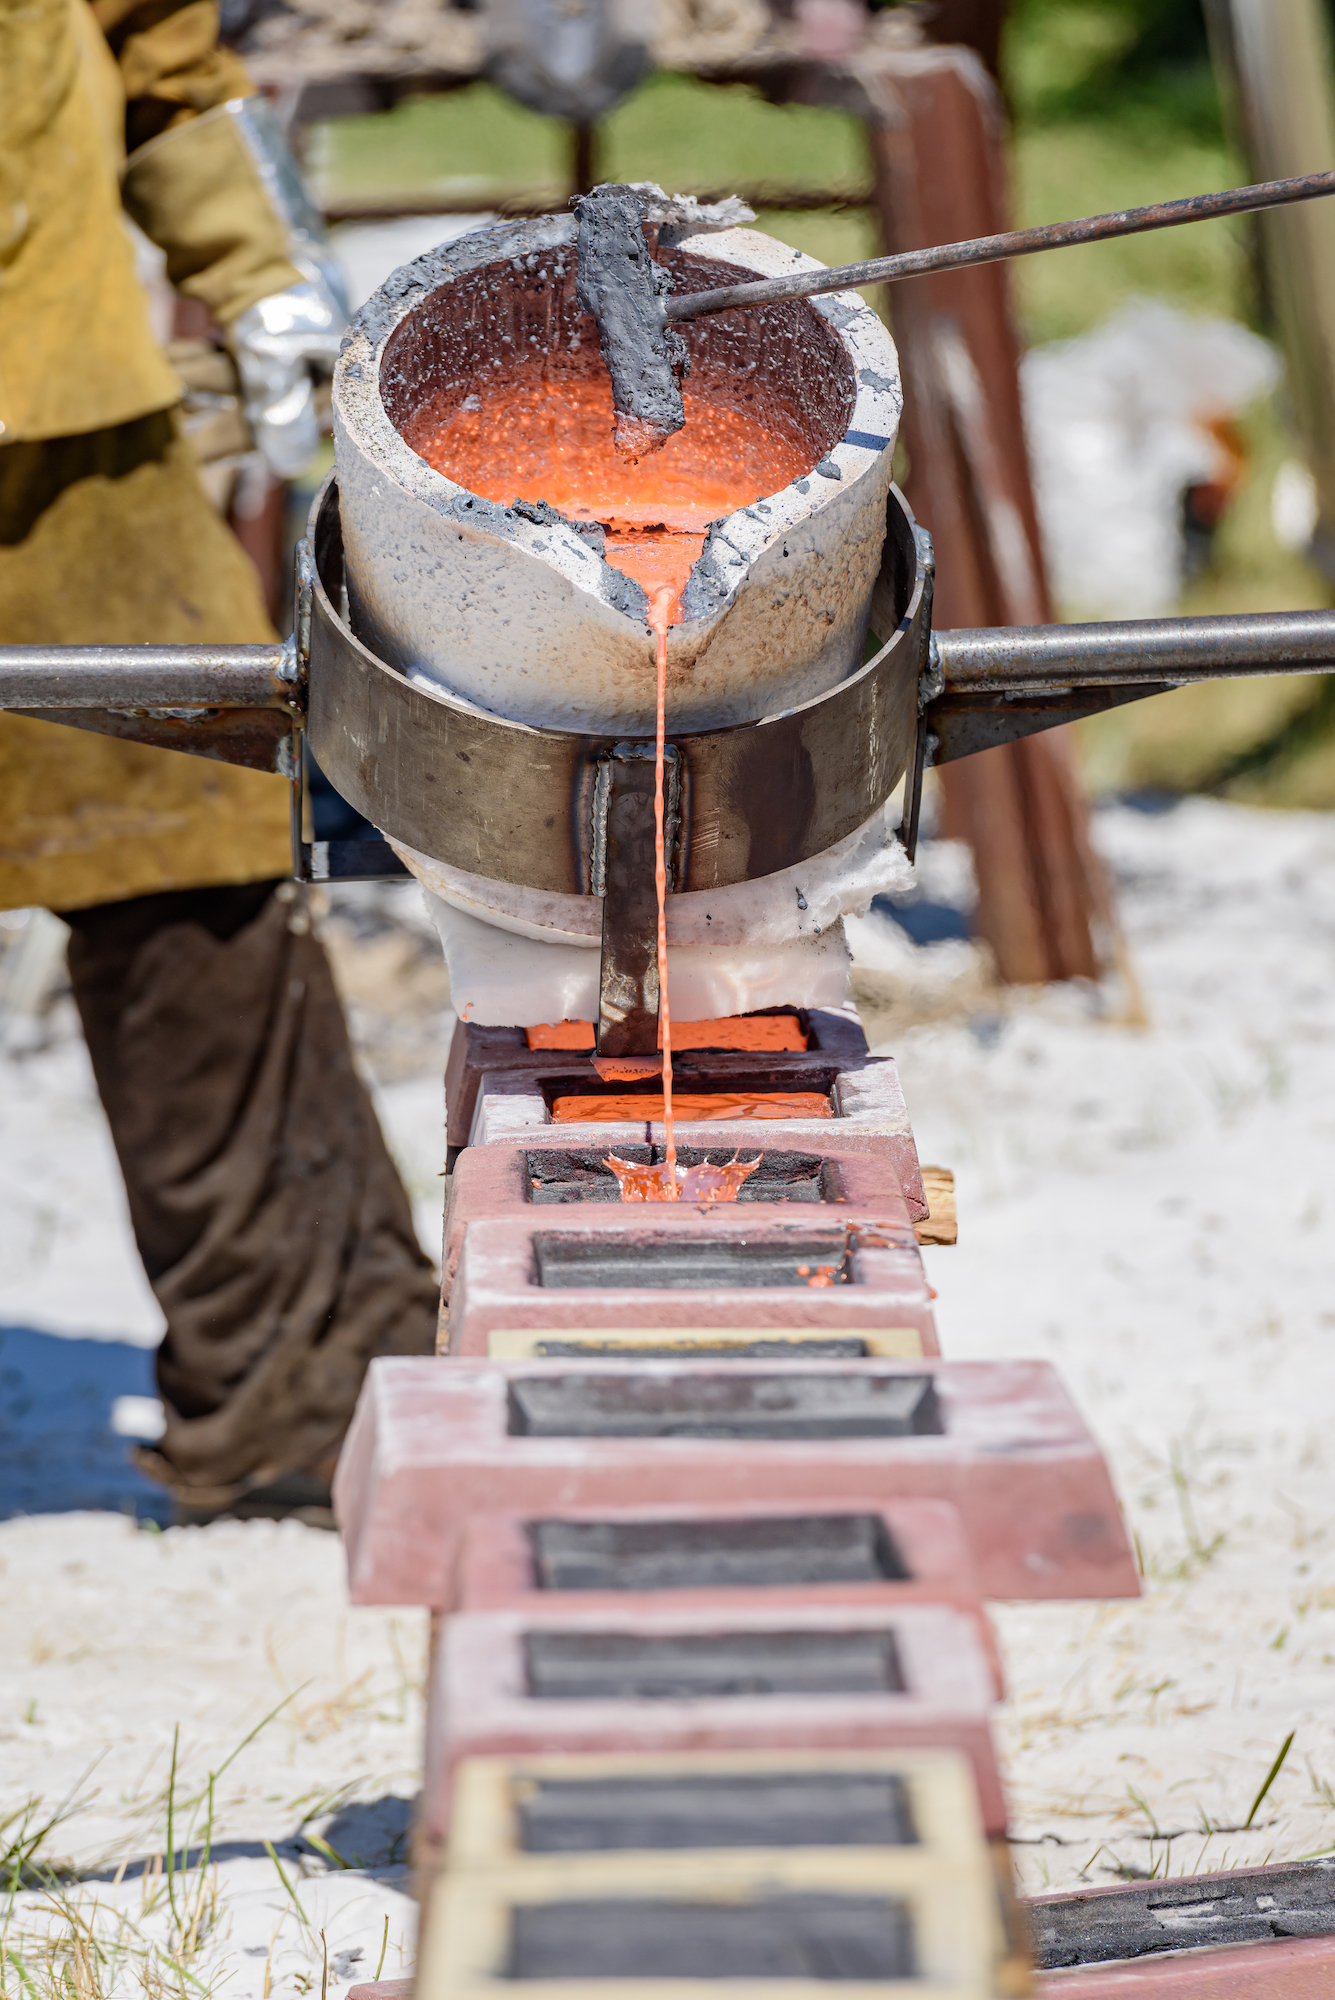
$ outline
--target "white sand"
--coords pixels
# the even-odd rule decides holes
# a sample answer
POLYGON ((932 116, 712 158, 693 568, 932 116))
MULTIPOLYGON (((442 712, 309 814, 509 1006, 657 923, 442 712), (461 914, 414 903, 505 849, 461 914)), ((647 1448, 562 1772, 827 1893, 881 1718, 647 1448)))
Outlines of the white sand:
POLYGON ((1012 1687, 999 1732, 1010 1787, 1022 1880, 1029 1891, 1107 1878, 1108 1869, 1190 1873, 1306 1854, 1335 1844, 1335 1537, 1331 1534, 1335 1328, 1335 818, 1268 814, 1196 800, 1161 818, 1115 809, 1099 815, 1099 841, 1120 876, 1121 908, 1153 1024, 1147 1033, 1098 1025, 1080 993, 1056 990, 1016 1008, 991 1049, 965 1027, 912 1030, 897 1046, 921 1155, 956 1167, 962 1245, 927 1252, 944 1351, 954 1357, 1040 1356, 1054 1361, 1108 1455, 1147 1572, 1143 1599, 1113 1606, 1008 1606, 997 1613, 1012 1687), (1208 1830, 1239 1825, 1290 1729, 1294 1746, 1250 1833, 1208 1830))
MULTIPOLYGON (((1053 1358, 1108 1453, 1148 1572, 1144 1599, 1115 1605, 1000 1607, 1012 1692, 998 1719, 1026 1887, 1110 1880, 1110 1870, 1183 1873, 1335 1848, 1335 1541, 1330 1528, 1332 1379, 1335 1362, 1335 815, 1270 815, 1196 800, 1158 818, 1115 808, 1098 816, 1153 1025, 1142 1033, 1100 1018, 1099 996, 1075 990, 991 999, 971 947, 886 948, 907 998, 895 1043, 923 1157, 957 1169, 962 1244, 928 1254, 947 1354, 1053 1358), (1250 1833, 1237 1828, 1289 1730, 1295 1744, 1250 1833)), ((111 1515, 55 1514, 0 1524, 0 1818, 34 1794, 54 1805, 84 1772, 87 1803, 47 1844, 86 1866, 160 1854, 173 1727, 192 1789, 290 1689, 301 1690, 223 1776, 214 1802, 220 1919, 191 1964, 195 1976, 235 2000, 260 2000, 271 1939, 274 1992, 318 1988, 327 1938, 331 1987, 373 1973, 389 1915, 388 1974, 412 1959, 412 1913, 393 1847, 419 1759, 423 1618, 348 1610, 335 1538, 291 1524, 229 1524, 157 1535, 111 1515), (372 1869, 342 1871, 294 1838, 308 1825, 372 1869), (262 1843, 268 1840, 303 1905, 303 1925, 262 1843)), ((49 1044, 0 1071, 0 1324, 151 1344, 158 1323, 128 1242, 122 1200, 80 1047, 55 1014, 49 1044)), ((395 1038, 381 1112, 412 1181, 425 1241, 438 1228, 441 1040, 449 1017, 423 1000, 415 1065, 395 1038)), ((143 1881, 79 1890, 140 1916, 143 1881)), ((164 1940, 172 1919, 158 1891, 143 1934, 164 1940)), ((372 1070, 384 1036, 371 1018, 359 1021, 372 1070)), ((41 1926, 41 1897, 26 1896, 14 1923, 41 1926)))

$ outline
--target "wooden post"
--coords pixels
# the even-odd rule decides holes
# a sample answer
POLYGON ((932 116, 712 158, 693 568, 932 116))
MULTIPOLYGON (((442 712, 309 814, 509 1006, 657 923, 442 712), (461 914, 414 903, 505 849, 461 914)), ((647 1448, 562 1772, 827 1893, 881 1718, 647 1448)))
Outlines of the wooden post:
MULTIPOLYGON (((1009 312, 1005 264, 901 282, 892 289, 891 307, 904 381, 903 437, 909 458, 908 499, 936 545, 935 623, 940 627, 1046 623, 1051 614, 1023 427, 1015 336, 1009 312)), ((977 933, 992 946, 1001 978, 1017 984, 1098 975, 1095 926, 1110 919, 1109 891, 1088 842, 1087 813, 1064 730, 982 753, 942 769, 944 831, 971 845, 978 881, 977 933)), ((896 52, 876 67, 881 116, 866 123, 885 249, 894 253, 1009 228, 1000 96, 978 56, 962 46, 926 46, 896 52)))

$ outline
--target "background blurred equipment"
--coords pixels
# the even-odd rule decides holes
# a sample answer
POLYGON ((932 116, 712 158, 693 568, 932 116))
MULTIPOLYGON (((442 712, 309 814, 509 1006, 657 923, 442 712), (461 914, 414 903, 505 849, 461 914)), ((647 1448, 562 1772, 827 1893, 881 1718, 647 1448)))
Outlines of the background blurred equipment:
MULTIPOLYGON (((1308 171, 1335 160, 1335 61, 1328 13, 1320 0, 1204 0, 1212 51, 1236 139, 1255 172, 1267 175, 1308 171)), ((1313 209, 1260 217, 1255 225, 1265 299, 1285 358, 1297 425, 1318 491, 1319 519, 1310 554, 1335 580, 1335 213, 1319 205, 1313 209)))
MULTIPOLYGON (((998 264, 905 281, 893 293, 894 328, 905 379, 904 437, 910 466, 906 489, 915 513, 932 528, 937 554, 935 621, 943 627, 1042 625, 1052 616, 1020 399, 1017 343, 1009 311, 1007 272, 998 264)), ((1051 736, 1004 742, 942 774, 942 831, 970 844, 979 888, 974 928, 992 948, 1000 977, 1013 983, 1096 976, 1113 950, 1111 897, 1088 838, 1086 807, 1065 738, 1051 736)), ((1007 222, 1003 111, 998 90, 972 51, 940 46, 894 57, 886 81, 900 115, 868 126, 886 248, 894 253, 1001 231, 1007 222)))
MULTIPOLYGON (((1185 577, 1208 562, 1211 531, 1245 479, 1249 461, 1237 422, 1259 397, 1275 390, 1283 374, 1277 347, 1233 320, 1200 318, 1153 299, 1133 299, 1091 333, 1027 352, 1021 363, 1027 437, 1053 588, 1060 601, 1086 615, 1116 618, 1166 616, 1180 600, 1185 577)), ((1289 545, 1306 545, 1310 520, 1289 545)), ((1287 467, 1301 485, 1306 475, 1292 459, 1287 467)))
POLYGON ((577 128, 587 128, 629 94, 649 69, 656 11, 652 0, 487 0, 482 10, 486 74, 518 101, 544 114, 565 119, 577 128))

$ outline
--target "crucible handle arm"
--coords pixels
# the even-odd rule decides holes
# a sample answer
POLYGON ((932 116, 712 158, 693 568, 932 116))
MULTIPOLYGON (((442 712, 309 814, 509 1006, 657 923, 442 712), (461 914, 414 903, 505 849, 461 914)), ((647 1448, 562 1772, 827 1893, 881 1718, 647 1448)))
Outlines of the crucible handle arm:
POLYGON ((1143 685, 1148 692, 1201 680, 1267 673, 1313 673, 1335 669, 1335 609, 1082 624, 942 630, 935 634, 944 686, 936 704, 944 708, 955 698, 987 694, 1011 698, 1143 685))
POLYGON ((0 646, 0 709, 25 711, 172 711, 198 708, 295 710, 299 703, 295 655, 290 643, 226 646, 157 645, 145 646, 0 646))
POLYGON ((934 693, 922 703, 911 793, 916 801, 925 765, 940 765, 1080 718, 1197 681, 1263 674, 1311 674, 1335 669, 1335 609, 1083 624, 941 630, 933 637, 934 693))

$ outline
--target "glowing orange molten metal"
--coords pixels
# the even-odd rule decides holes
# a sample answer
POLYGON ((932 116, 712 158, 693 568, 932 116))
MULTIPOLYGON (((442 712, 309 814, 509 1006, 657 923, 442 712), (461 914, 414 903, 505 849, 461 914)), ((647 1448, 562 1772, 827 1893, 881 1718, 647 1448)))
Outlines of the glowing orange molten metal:
POLYGON ((810 469, 811 451, 797 433, 778 435, 752 415, 685 395, 687 427, 644 461, 630 460, 615 450, 610 380, 605 376, 554 376, 522 369, 476 391, 420 450, 432 467, 485 498, 508 505, 518 497, 545 501, 574 521, 600 523, 607 529, 606 560, 640 583, 651 602, 665 588, 669 598, 668 624, 681 620, 680 594, 702 550, 710 523, 781 489, 810 469))
POLYGON ((613 1154, 606 1159, 619 1181, 622 1202, 675 1200, 705 1204, 737 1200, 740 1187, 760 1164, 760 1155, 743 1162, 738 1151, 730 1161, 716 1165, 706 1162, 687 1168, 675 1165, 671 1170, 675 1183, 676 1193, 667 1193, 666 1164, 639 1164, 623 1161, 613 1154))
MULTIPOLYGON (((604 375, 562 375, 541 366, 519 369, 471 394, 420 450, 427 463, 477 494, 505 505, 518 498, 545 501, 570 519, 604 526, 607 561, 641 584, 650 603, 647 622, 656 636, 655 868, 662 1084, 661 1108, 636 1098, 630 1116, 661 1117, 665 1126, 665 1161, 653 1167, 609 1159, 626 1201, 731 1201, 760 1160, 679 1169, 676 1163, 666 932, 664 821, 665 703, 668 629, 682 618, 681 596, 712 522, 786 486, 809 470, 809 448, 795 429, 765 427, 753 414, 686 395, 687 426, 649 457, 636 461, 615 450, 610 380, 604 375)), ((615 1097, 562 1100, 555 1106, 554 1123, 589 1114, 607 1117, 615 1097)), ((656 1060, 600 1059, 599 1072, 609 1081, 654 1073, 656 1060)), ((779 1113, 760 1108, 766 1093, 741 1094, 740 1115, 793 1115, 798 1105, 789 1097, 779 1113)), ((572 1046, 553 1029, 551 1046, 572 1046)))

